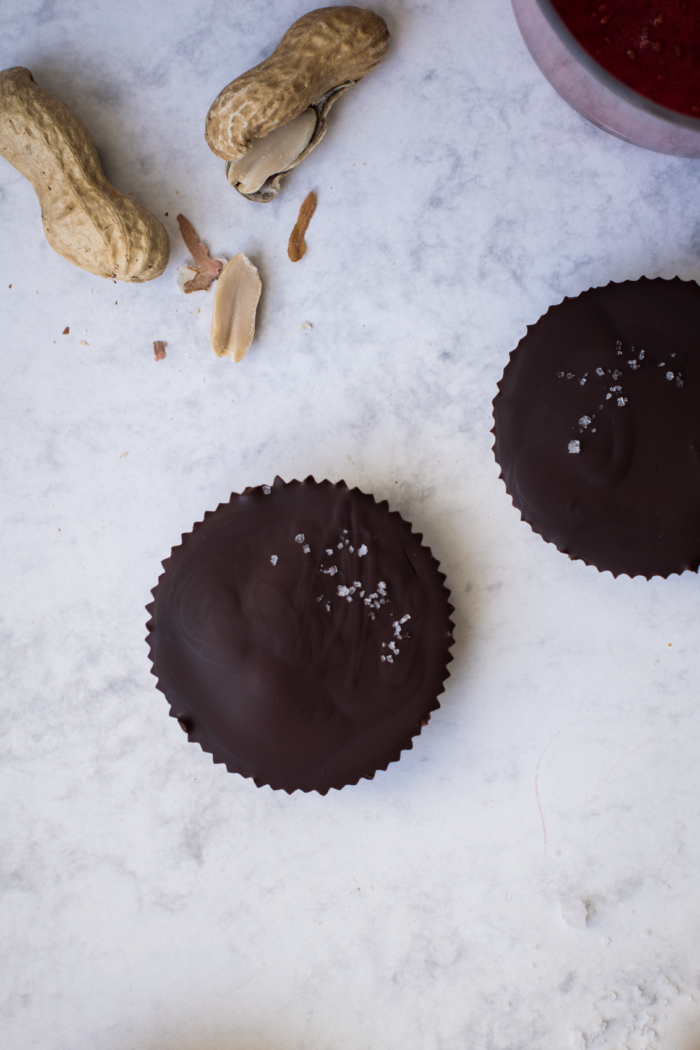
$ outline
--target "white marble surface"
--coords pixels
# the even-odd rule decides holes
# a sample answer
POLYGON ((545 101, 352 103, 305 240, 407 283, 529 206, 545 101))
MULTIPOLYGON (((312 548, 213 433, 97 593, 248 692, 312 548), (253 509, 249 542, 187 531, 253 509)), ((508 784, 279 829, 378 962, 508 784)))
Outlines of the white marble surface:
POLYGON ((587 125, 544 82, 520 41, 507 0, 380 0, 394 38, 383 66, 336 105, 326 141, 286 182, 277 203, 260 207, 235 195, 202 138, 206 109, 224 84, 269 53, 284 29, 310 6, 301 0, 21 0, 4 0, 0 68, 25 64, 89 124, 113 182, 165 218, 174 250, 166 275, 148 286, 117 286, 74 269, 46 245, 32 187, 0 160, 2 368, 2 614, 0 1043, 9 1050, 577 1050, 696 1050, 700 1044, 700 703, 698 647, 700 588, 696 576, 630 582, 570 562, 523 526, 504 492, 490 449, 490 403, 509 351, 549 304, 611 279, 700 274, 700 166, 626 146, 587 125), (457 612, 455 659, 442 707, 411 753, 373 781, 322 797, 261 790, 216 766, 181 734, 148 671, 144 606, 170 548, 203 512, 247 485, 269 481, 276 475, 344 479, 384 498, 422 530, 448 575, 457 612), (247 251, 265 279, 256 343, 241 366, 215 359, 207 343, 211 296, 181 296, 175 274, 187 257, 174 220, 182 210, 216 255, 247 251), (289 263, 285 246, 301 200, 313 187, 319 200, 302 263, 289 263), (588 902, 588 922, 579 930, 563 922, 561 905, 576 901, 588 902), (168 340, 167 360, 154 363, 152 340, 168 340))

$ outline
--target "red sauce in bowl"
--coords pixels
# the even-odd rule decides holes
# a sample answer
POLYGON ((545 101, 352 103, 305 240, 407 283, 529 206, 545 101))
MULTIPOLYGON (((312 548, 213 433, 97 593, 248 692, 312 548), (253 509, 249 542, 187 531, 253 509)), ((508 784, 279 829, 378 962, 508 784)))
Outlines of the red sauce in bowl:
POLYGON ((700 119, 700 0, 611 0, 599 4, 586 0, 552 0, 553 6, 578 41, 609 73, 640 94, 668 108, 700 119))

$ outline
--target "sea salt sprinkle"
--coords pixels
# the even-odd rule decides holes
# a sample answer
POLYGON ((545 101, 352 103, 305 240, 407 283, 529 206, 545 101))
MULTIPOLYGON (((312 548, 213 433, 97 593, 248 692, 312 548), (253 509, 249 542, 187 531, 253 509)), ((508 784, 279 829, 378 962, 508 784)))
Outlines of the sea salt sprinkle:
POLYGON ((271 492, 271 487, 268 485, 262 485, 262 490, 265 495, 269 495, 271 492))
POLYGON ((359 548, 357 552, 359 557, 363 557, 364 556, 368 553, 368 549, 366 545, 362 544, 360 548, 359 548))
POLYGON ((273 554, 270 559, 271 565, 276 566, 278 562, 278 556, 273 554))
POLYGON ((303 544, 305 539, 305 534, 301 533, 295 536, 295 542, 299 544, 303 544))
MULTIPOLYGON (((629 399, 622 392, 622 386, 618 382, 609 387, 605 396, 605 401, 615 400, 616 405, 621 408, 628 404, 629 399)), ((633 345, 630 352, 638 357, 632 357, 626 362, 628 367, 633 371, 637 371, 641 367, 640 363, 645 359, 646 352, 642 347, 638 352, 633 345)), ((620 380, 624 374, 620 368, 608 369, 598 366, 595 370, 595 374, 601 378, 605 378, 606 370, 614 381, 620 380)), ((670 382, 675 381, 678 388, 682 388, 684 384, 680 372, 667 370, 664 377, 670 382)), ((588 427, 595 417, 584 415, 579 418, 578 422, 580 434, 588 427)), ((580 452, 580 442, 573 440, 568 443, 568 451, 575 454, 580 452)), ((619 356, 622 352, 622 344, 619 339, 616 344, 616 350, 619 356)), ((667 367, 665 362, 659 362, 658 367, 663 369, 667 367)), ((595 434, 597 428, 591 428, 590 433, 595 434)), ((558 376, 563 377, 564 373, 559 371, 558 376)), ((673 358, 677 355, 673 353, 669 356, 673 358)), ((598 407, 602 411, 603 405, 598 407)))

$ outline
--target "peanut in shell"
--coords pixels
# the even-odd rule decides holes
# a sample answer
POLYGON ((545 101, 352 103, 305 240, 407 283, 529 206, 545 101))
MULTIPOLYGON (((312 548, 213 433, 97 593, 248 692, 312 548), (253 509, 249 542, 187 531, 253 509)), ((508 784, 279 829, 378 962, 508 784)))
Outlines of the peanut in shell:
POLYGON ((309 12, 292 25, 270 57, 234 80, 221 92, 210 108, 206 122, 205 137, 213 153, 227 161, 228 180, 248 199, 267 203, 278 194, 281 178, 300 163, 318 144, 325 134, 327 114, 336 99, 375 68, 381 61, 388 47, 389 33, 385 21, 372 11, 352 6, 322 8, 309 12), (311 137, 296 155, 294 146, 290 144, 291 154, 280 157, 278 170, 269 173, 264 184, 258 188, 247 186, 237 163, 254 149, 262 171, 265 166, 265 138, 310 110, 315 114, 315 126, 311 137))

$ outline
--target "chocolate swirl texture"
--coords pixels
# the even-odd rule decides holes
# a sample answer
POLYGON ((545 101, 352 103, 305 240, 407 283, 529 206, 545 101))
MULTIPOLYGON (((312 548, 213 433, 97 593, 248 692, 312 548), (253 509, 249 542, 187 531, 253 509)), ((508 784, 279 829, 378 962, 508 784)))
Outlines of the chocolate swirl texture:
POLYGON ((562 552, 612 574, 651 577, 698 569, 700 562, 700 289, 695 282, 643 278, 589 290, 550 309, 528 332, 511 355, 494 402, 494 451, 506 488, 524 521, 562 552))
POLYGON ((148 640, 154 675, 187 736, 229 769, 276 789, 326 792, 353 783, 398 759, 439 704, 452 642, 451 604, 436 559, 400 515, 357 489, 309 479, 285 483, 278 477, 272 485, 249 489, 204 516, 166 561, 151 603, 148 640))

